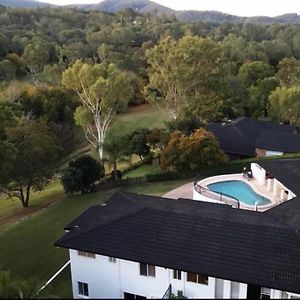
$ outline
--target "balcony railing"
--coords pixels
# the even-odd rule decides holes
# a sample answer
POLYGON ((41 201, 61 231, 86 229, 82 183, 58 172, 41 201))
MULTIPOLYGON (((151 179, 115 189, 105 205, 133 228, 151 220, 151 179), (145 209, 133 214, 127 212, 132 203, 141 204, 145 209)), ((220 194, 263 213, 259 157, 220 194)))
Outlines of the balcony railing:
POLYGON ((170 299, 172 291, 172 285, 170 284, 167 289, 162 298, 163 299, 170 299))
POLYGON ((211 199, 219 201, 237 208, 240 208, 240 201, 236 198, 232 196, 220 192, 216 192, 209 189, 205 187, 200 186, 197 182, 196 180, 194 183, 194 188, 198 193, 211 199))

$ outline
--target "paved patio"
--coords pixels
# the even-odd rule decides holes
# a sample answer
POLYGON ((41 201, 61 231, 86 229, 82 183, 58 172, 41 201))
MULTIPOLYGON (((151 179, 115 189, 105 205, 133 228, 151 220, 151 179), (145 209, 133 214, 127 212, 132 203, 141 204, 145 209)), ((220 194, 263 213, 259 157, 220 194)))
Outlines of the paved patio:
POLYGON ((163 197, 174 199, 182 198, 193 199, 193 187, 194 183, 192 182, 185 184, 163 195, 163 197))

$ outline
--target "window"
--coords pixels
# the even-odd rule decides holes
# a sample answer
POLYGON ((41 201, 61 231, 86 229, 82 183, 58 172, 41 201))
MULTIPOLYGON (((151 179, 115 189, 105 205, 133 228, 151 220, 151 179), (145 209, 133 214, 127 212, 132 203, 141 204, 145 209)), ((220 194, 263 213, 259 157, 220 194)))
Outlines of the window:
POLYGON ((259 298, 264 299, 270 299, 270 296, 271 292, 270 288, 266 288, 262 287, 261 290, 261 297, 259 298))
POLYGON ((109 257, 109 262, 116 263, 116 258, 114 257, 109 257))
POLYGON ((173 270, 173 275, 174 279, 182 280, 181 279, 181 271, 179 270, 173 270))
POLYGON ((87 283, 79 282, 78 283, 78 291, 79 295, 89 296, 88 285, 87 283))
POLYGON ((78 255, 87 257, 91 258, 95 258, 96 257, 94 253, 92 253, 81 251, 77 251, 78 255))
POLYGON ((147 299, 146 297, 142 296, 129 293, 125 292, 124 293, 124 299, 147 299))
POLYGON ((140 275, 147 276, 155 277, 155 266, 147 264, 141 263, 140 264, 140 275))
POLYGON ((188 272, 187 275, 187 281, 192 282, 208 285, 208 276, 203 275, 195 273, 188 272))

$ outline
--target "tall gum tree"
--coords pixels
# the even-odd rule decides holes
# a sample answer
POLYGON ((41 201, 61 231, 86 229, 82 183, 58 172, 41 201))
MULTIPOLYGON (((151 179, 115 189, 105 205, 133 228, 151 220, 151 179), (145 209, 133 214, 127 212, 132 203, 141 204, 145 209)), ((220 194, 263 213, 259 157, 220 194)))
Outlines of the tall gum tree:
POLYGON ((83 128, 87 141, 95 147, 98 152, 100 162, 103 168, 103 151, 105 138, 108 129, 117 113, 122 111, 127 107, 129 99, 133 96, 133 91, 126 73, 122 72, 113 64, 100 64, 90 65, 77 60, 72 66, 63 73, 62 78, 62 83, 65 87, 74 90, 79 98, 81 104, 77 109, 75 113, 75 121, 83 128))
POLYGON ((160 43, 153 48, 146 51, 146 56, 149 66, 148 68, 149 82, 145 89, 145 94, 149 101, 165 103, 172 118, 177 119, 185 106, 190 104, 191 99, 195 99, 196 102, 202 103, 203 95, 210 100, 205 103, 206 106, 211 103, 215 106, 214 101, 215 97, 220 98, 221 87, 225 77, 230 73, 231 69, 223 55, 221 48, 218 44, 209 38, 205 38, 192 36, 186 36, 178 40, 168 37, 160 41, 160 43))

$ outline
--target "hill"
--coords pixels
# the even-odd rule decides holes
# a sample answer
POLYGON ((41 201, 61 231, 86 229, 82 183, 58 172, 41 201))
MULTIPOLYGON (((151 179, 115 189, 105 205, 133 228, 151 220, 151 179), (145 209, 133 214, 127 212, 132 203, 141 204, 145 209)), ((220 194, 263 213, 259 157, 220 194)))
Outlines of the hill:
POLYGON ((245 17, 237 16, 216 11, 201 11, 191 10, 177 11, 159 4, 155 2, 148 0, 104 0, 97 4, 89 5, 75 5, 81 9, 90 10, 97 10, 109 12, 113 13, 117 12, 126 8, 130 8, 137 11, 142 13, 149 12, 157 11, 159 13, 164 13, 168 15, 174 14, 180 22, 211 22, 215 23, 230 22, 235 22, 239 23, 244 22, 266 24, 278 23, 285 24, 300 24, 300 15, 295 14, 285 14, 280 16, 274 17, 266 17, 262 16, 252 17, 245 17))
POLYGON ((51 4, 43 2, 31 0, 0 0, 0 5, 14 7, 30 8, 47 7, 54 7, 51 4))
MULTIPOLYGON (((216 11, 201 11, 191 10, 177 11, 149 0, 105 0, 103 1, 99 0, 99 4, 76 4, 70 5, 79 9, 88 10, 95 10, 113 13, 129 8, 141 13, 151 12, 155 11, 159 13, 163 13, 169 15, 174 14, 180 22, 202 22, 223 23, 221 22, 240 23, 245 22, 257 24, 270 24, 274 23, 285 24, 300 24, 300 15, 295 13, 285 14, 274 17, 261 16, 245 17, 237 16, 216 11)), ((33 8, 49 6, 54 7, 53 5, 35 0, 0 0, 0 5, 16 7, 33 8)))
POLYGON ((164 13, 168 14, 175 13, 175 11, 167 7, 161 5, 152 1, 146 0, 106 0, 97 4, 91 5, 79 5, 80 8, 86 9, 90 9, 104 11, 114 13, 127 8, 130 8, 141 13, 152 12, 155 10, 159 12, 160 13, 164 13))
POLYGON ((242 22, 246 19, 243 17, 236 16, 216 11, 202 11, 189 10, 185 11, 176 11, 175 14, 178 20, 182 22, 212 22, 216 23, 227 22, 242 22))

